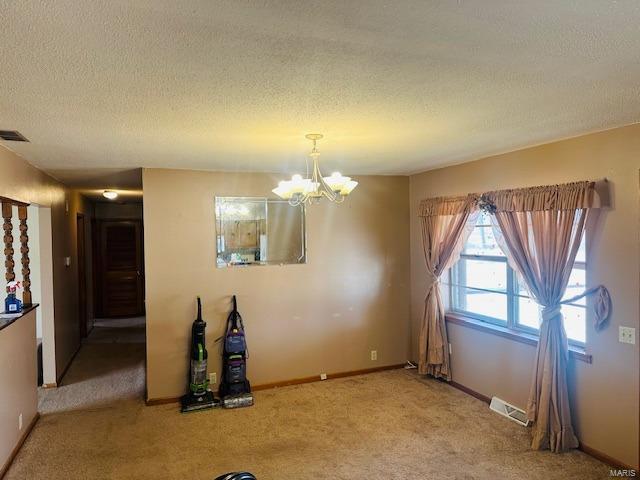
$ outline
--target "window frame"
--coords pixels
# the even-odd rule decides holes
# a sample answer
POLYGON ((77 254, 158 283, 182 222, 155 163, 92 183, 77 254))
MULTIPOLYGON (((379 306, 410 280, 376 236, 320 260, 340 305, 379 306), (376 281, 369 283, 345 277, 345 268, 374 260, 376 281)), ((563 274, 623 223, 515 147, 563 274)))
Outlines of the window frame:
POLYGON ((513 273, 512 269, 508 265, 506 257, 488 255, 466 254, 462 253, 457 263, 451 268, 450 287, 450 305, 453 312, 462 314, 489 323, 505 327, 509 327, 510 309, 510 295, 513 283, 511 277, 513 273), (461 262, 459 262, 464 259, 487 261, 491 261, 505 264, 507 276, 507 288, 505 292, 489 289, 468 286, 460 284, 458 280, 460 272, 461 262), (507 299, 507 320, 503 321, 501 319, 484 315, 464 309, 460 307, 464 289, 505 295, 507 299))
MULTIPOLYGON (((454 314, 459 314, 486 323, 498 326, 519 333, 524 333, 539 336, 541 330, 519 323, 520 315, 519 298, 530 298, 529 296, 520 294, 517 274, 509 264, 506 256, 473 254, 467 254, 462 252, 458 261, 451 267, 449 275, 449 311, 454 314), (506 264, 507 283, 505 292, 490 289, 486 289, 464 285, 459 282, 460 269, 463 264, 462 260, 470 260, 491 261, 506 264), (507 300, 507 321, 473 312, 460 307, 465 290, 471 290, 487 292, 505 295, 507 300)), ((577 268, 585 271, 585 280, 587 274, 586 261, 575 260, 572 270, 577 268)), ((586 334, 584 342, 567 337, 569 344, 581 348, 586 347, 586 334)), ((585 310, 585 330, 586 326, 588 309, 586 305, 573 302, 565 305, 581 307, 585 310)), ((586 248, 586 231, 583 239, 586 248)), ((474 229, 480 226, 476 225, 474 229)))

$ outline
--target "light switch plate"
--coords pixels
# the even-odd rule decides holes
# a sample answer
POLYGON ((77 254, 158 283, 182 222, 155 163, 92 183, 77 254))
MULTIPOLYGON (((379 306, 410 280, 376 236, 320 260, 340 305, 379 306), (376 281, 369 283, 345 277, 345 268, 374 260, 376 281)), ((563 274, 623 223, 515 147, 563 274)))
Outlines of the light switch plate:
POLYGON ((636 344, 635 337, 635 328, 629 327, 619 326, 619 343, 636 344))
POLYGON ((373 361, 377 361, 377 350, 371 350, 371 360, 373 361))
POLYGON ((213 385, 215 385, 217 382, 217 376, 216 372, 213 372, 209 373, 209 383, 213 385))

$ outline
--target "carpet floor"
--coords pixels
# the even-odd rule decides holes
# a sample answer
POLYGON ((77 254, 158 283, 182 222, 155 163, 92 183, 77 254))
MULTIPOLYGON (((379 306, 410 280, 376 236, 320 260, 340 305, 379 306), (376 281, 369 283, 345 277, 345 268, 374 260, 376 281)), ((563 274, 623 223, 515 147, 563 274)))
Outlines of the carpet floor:
POLYGON ((441 382, 418 377, 414 371, 397 370, 256 392, 254 407, 234 410, 212 410, 182 415, 175 404, 150 407, 144 405, 144 344, 138 341, 145 336, 138 326, 96 327, 71 366, 61 388, 41 392, 41 417, 6 476, 6 480, 29 479, 168 479, 211 480, 221 473, 241 469, 253 472, 259 480, 294 479, 501 479, 601 479, 609 477, 609 467, 577 450, 560 455, 530 451, 528 430, 491 412, 484 403, 441 382))

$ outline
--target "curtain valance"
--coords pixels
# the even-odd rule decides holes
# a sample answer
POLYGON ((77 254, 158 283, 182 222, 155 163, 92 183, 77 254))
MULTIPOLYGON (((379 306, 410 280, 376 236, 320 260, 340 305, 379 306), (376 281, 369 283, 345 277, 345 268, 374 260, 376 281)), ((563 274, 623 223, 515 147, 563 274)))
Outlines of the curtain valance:
POLYGON ((424 199, 420 202, 418 216, 423 217, 469 213, 481 208, 492 212, 509 211, 521 212, 553 210, 572 210, 588 208, 599 208, 603 205, 595 181, 581 181, 571 183, 491 191, 480 194, 473 193, 466 195, 447 197, 437 197, 424 199))
POLYGON ((495 191, 484 193, 482 197, 482 202, 488 205, 495 211, 514 211, 518 212, 554 210, 574 210, 588 208, 600 208, 600 200, 595 187, 595 182, 586 181, 572 183, 495 191))
POLYGON ((478 200, 479 196, 475 194, 451 197, 438 197, 425 199, 420 202, 419 209, 419 217, 444 216, 449 215, 468 214, 478 209, 478 200))

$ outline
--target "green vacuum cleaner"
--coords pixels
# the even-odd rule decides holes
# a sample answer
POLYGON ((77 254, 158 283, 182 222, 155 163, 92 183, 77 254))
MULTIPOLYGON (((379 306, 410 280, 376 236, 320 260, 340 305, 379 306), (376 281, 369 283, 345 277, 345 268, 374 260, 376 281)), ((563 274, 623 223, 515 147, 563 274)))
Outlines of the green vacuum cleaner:
POLYGON ((216 407, 220 405, 220 401, 214 397, 213 392, 209 390, 209 383, 207 373, 207 362, 208 354, 206 349, 205 334, 206 322, 203 321, 202 316, 201 299, 197 296, 197 317, 192 326, 192 337, 190 359, 189 392, 181 398, 181 412, 184 413, 202 410, 216 407))

